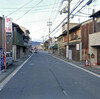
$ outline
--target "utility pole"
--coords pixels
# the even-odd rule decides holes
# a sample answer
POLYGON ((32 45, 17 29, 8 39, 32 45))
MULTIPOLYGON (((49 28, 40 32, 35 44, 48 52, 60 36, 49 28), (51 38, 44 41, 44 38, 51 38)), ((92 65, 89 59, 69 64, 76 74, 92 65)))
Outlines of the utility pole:
POLYGON ((49 26, 49 30, 48 39, 49 39, 48 50, 49 51, 50 39, 50 26, 52 26, 52 21, 51 23, 50 18, 48 23, 47 21, 47 26, 49 26))
POLYGON ((67 22, 67 41, 66 52, 67 50, 66 55, 67 61, 69 61, 69 20, 70 16, 69 18, 70 14, 70 0, 68 0, 68 9, 67 22))

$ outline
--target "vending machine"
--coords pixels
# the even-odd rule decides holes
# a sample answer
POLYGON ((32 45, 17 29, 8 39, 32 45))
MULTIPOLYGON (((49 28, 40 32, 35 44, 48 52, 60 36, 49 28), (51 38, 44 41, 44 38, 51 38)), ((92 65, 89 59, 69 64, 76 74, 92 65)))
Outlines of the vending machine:
POLYGON ((4 52, 2 48, 0 48, 0 71, 4 69, 4 52))

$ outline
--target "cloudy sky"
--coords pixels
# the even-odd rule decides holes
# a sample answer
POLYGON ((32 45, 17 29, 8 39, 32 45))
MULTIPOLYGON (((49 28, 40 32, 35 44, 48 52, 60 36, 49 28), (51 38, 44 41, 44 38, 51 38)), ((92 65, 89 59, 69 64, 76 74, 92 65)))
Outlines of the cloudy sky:
MULTIPOLYGON (((51 23, 52 21, 51 31, 53 31, 66 16, 67 18, 67 13, 65 14, 60 15, 59 11, 65 6, 67 5, 67 1, 65 0, 66 1, 62 3, 63 0, 2 0, 2 3, 0 3, 0 16, 4 15, 5 16, 12 18, 14 22, 28 29, 30 32, 31 33, 30 36, 31 37, 33 41, 42 41, 43 39, 43 34, 45 40, 48 39, 48 29, 47 22, 48 22, 50 18, 51 23)), ((77 23, 84 21, 88 19, 88 16, 92 14, 92 10, 94 7, 96 11, 100 10, 100 1, 98 0, 93 0, 93 3, 91 4, 92 5, 86 6, 78 13, 74 17, 69 20, 72 22, 79 22, 77 23)), ((52 38, 54 36, 57 36, 61 34, 61 26, 58 28, 53 32, 51 34, 52 38)), ((72 0, 71 5, 71 12, 75 5, 79 3, 79 1, 83 1, 81 0, 72 0)), ((84 0, 84 1, 73 13, 73 14, 77 12, 88 0, 84 0)), ((66 19, 65 21, 67 21, 66 19)))

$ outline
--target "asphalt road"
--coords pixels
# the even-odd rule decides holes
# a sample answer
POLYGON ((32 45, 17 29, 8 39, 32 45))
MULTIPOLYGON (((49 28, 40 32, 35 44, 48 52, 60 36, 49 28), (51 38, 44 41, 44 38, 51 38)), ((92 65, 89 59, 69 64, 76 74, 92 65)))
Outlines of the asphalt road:
POLYGON ((85 72, 85 71, 75 67, 75 66, 66 63, 53 57, 52 56, 45 53, 39 52, 40 53, 35 53, 28 61, 10 80, 3 88, 0 92, 0 99, 100 99, 100 77, 92 75, 91 73, 85 72))

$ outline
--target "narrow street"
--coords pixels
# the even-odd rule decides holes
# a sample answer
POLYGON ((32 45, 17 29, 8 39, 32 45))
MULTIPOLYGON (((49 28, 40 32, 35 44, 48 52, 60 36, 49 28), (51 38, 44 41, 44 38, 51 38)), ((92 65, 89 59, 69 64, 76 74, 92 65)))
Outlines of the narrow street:
POLYGON ((53 57, 50 55, 46 53, 40 52, 36 53, 35 53, 21 69, 17 72, 15 76, 11 78, 11 79, 3 88, 0 92, 0 99, 100 99, 100 78, 93 75, 73 66, 70 64, 68 64, 58 59, 53 57))

